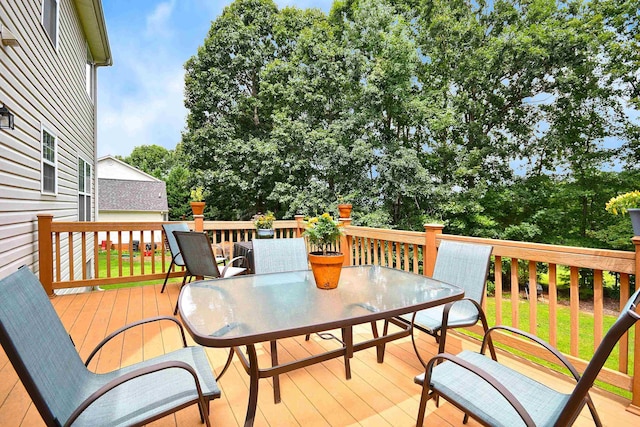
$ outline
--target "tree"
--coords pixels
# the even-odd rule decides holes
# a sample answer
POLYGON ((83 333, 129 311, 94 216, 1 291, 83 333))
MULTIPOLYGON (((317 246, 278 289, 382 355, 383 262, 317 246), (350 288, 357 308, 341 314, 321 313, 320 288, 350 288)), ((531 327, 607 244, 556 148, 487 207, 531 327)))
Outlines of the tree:
POLYGON ((127 157, 115 156, 119 159, 159 179, 164 179, 168 174, 174 164, 173 153, 172 151, 157 145, 144 145, 134 147, 131 154, 127 157))

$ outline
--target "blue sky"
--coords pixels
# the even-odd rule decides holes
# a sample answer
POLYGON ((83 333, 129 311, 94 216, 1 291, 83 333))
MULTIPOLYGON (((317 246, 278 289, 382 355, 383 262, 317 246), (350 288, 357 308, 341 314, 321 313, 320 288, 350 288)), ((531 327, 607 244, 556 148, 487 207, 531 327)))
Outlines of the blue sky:
MULTIPOLYGON (((111 155, 128 156, 135 146, 156 144, 172 150, 180 140, 187 112, 183 103, 184 75, 184 63, 197 52, 198 46, 202 45, 211 24, 233 0, 107 0, 102 2, 114 65, 100 68, 98 72, 98 156, 111 155)), ((301 8, 316 7, 328 13, 333 0, 274 0, 279 7, 294 6, 301 8)))

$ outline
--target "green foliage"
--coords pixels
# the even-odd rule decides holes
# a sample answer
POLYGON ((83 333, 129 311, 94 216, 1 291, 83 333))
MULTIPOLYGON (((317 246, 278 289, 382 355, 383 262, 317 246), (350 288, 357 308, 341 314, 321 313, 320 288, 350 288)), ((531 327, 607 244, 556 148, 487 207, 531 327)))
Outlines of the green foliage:
POLYGON ((157 145, 143 145, 135 147, 130 155, 126 157, 116 156, 121 160, 133 166, 142 171, 160 179, 165 179, 173 166, 175 157, 172 151, 157 145))
POLYGON ((337 194, 348 194, 355 208, 353 224, 419 230, 430 217, 445 223, 447 233, 573 245, 627 248, 629 236, 620 225, 625 219, 608 216, 602 207, 611 196, 640 187, 637 164, 640 128, 629 105, 638 107, 638 29, 637 0, 604 0, 556 2, 548 0, 480 2, 393 0, 336 1, 328 17, 316 9, 278 8, 272 0, 236 0, 213 22, 204 43, 185 65, 185 105, 189 111, 179 162, 190 172, 189 182, 209 188, 207 215, 223 220, 249 219, 258 212, 273 211, 280 217, 334 210, 337 194), (607 149, 604 142, 613 137, 624 145, 618 150, 607 149), (624 172, 605 172, 611 165, 629 162, 624 172))
POLYGON ((273 224, 276 218, 273 212, 268 211, 264 214, 260 213, 253 217, 253 222, 256 229, 273 229, 273 224))
POLYGON ((635 209, 640 208, 640 191, 637 190, 621 194, 610 199, 605 206, 606 211, 615 215, 621 214, 625 214, 628 209, 635 209))
POLYGON ((310 218, 305 221, 306 228, 302 236, 306 236, 311 244, 318 247, 325 253, 329 250, 331 246, 337 243, 342 234, 341 224, 328 213, 326 212, 319 216, 310 218))
POLYGON ((205 192, 203 187, 199 186, 192 189, 191 188, 190 195, 190 200, 194 202, 201 202, 205 200, 205 192))

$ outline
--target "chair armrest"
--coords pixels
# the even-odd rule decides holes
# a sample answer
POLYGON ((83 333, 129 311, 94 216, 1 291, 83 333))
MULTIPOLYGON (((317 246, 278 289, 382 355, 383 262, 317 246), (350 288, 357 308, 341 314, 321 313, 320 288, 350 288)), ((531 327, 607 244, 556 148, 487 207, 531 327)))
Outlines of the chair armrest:
MULTIPOLYGON (((478 319, 475 321, 479 320, 482 322, 483 328, 485 332, 485 338, 489 331, 488 322, 486 316, 482 307, 476 300, 469 298, 463 298, 446 304, 443 310, 443 316, 441 328, 441 337, 440 339, 444 341, 447 332, 448 326, 448 320, 449 312, 455 303, 462 301, 467 301, 473 303, 476 308, 478 312, 478 319)), ((492 342, 490 337, 487 339, 492 359, 497 361, 497 356, 492 342)), ((439 347, 440 353, 444 353, 444 347, 439 347)), ((484 354, 484 349, 481 353, 484 354)))
POLYGON ((580 381, 580 374, 565 356, 547 342, 536 336, 516 328, 510 326, 498 325, 489 329, 485 334, 481 348, 481 353, 484 354, 487 341, 491 339, 490 335, 493 331, 504 330, 531 340, 544 348, 556 357, 569 371, 573 376, 576 381, 580 381))
POLYGON ((136 369, 130 372, 112 380, 98 389, 83 401, 72 413, 64 426, 69 426, 93 403, 109 391, 129 381, 137 378, 146 375, 168 369, 182 369, 187 371, 193 376, 200 402, 204 406, 204 399, 199 381, 195 369, 190 365, 182 361, 166 361, 145 367, 136 369))
MULTIPOLYGON (((503 396, 508 403, 512 406, 527 426, 535 427, 535 423, 529 414, 517 398, 494 377, 484 370, 454 355, 446 353, 440 353, 432 358, 427 365, 423 387, 431 387, 431 376, 432 370, 435 364, 445 360, 449 361, 465 369, 483 380, 503 396)), ((474 392, 472 389, 470 393, 474 392)))
POLYGON ((245 268, 248 268, 248 261, 246 257, 244 256, 237 256, 228 261, 221 273, 221 276, 224 277, 228 267, 233 266, 236 261, 242 261, 241 265, 245 268))
POLYGON ((113 332, 103 339, 93 350, 85 362, 85 366, 88 366, 90 362, 93 358, 104 345, 116 336, 129 329, 142 325, 149 323, 158 321, 167 320, 174 322, 179 328, 181 335, 183 343, 183 347, 187 346, 186 338, 182 324, 174 317, 164 316, 158 316, 156 317, 152 317, 128 324, 124 326, 113 332))

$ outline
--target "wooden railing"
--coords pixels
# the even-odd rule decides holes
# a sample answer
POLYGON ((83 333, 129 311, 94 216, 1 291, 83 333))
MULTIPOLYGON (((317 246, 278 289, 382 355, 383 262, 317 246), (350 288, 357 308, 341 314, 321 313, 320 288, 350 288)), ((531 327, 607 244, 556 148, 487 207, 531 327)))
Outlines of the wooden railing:
MULTIPOLYGON (((425 233, 351 226, 349 218, 342 218, 345 234, 336 249, 346 252, 345 265, 376 264, 427 275, 432 275, 438 246, 442 240, 452 240, 493 245, 492 272, 489 279, 495 286, 495 294, 499 296, 508 293, 511 308, 509 313, 504 312, 503 298, 495 298, 495 323, 507 322, 536 334, 544 332, 554 346, 557 342, 558 284, 557 271, 568 268, 570 285, 570 345, 568 356, 580 371, 588 363, 578 358, 580 301, 579 280, 585 273, 593 276, 593 349, 601 342, 604 330, 603 277, 604 272, 614 273, 619 277, 621 306, 630 296, 630 277, 640 269, 640 237, 635 237, 636 252, 629 252, 560 246, 449 235, 444 234, 442 225, 425 225, 425 233), (548 300, 549 322, 543 325, 538 316, 537 280, 541 269, 548 273, 548 300), (528 306, 529 325, 520 325, 521 288, 526 284, 530 290, 528 306), (519 272, 521 264, 526 266, 526 283, 522 283, 519 272), (502 268, 506 265, 511 271, 506 277, 502 268)), ((161 223, 53 222, 51 216, 39 216, 39 247, 40 279, 50 296, 54 289, 163 279, 171 260, 165 246, 161 223), (102 249, 99 233, 106 234, 106 242, 132 242, 135 233, 140 236, 140 248, 153 241, 154 250, 145 251, 134 257, 131 243, 115 245, 115 263, 118 267, 117 274, 112 273, 111 254, 102 249), (101 257, 106 257, 107 269, 104 275, 98 267, 101 257), (86 267, 88 259, 93 261, 95 267, 92 276, 86 267)), ((636 326, 633 343, 626 336, 619 343, 619 361, 617 369, 604 369, 598 379, 632 393, 630 409, 636 412, 640 406, 640 343, 640 326, 636 326), (631 361, 627 354, 632 354, 635 376, 631 375, 631 361)), ((204 221, 203 217, 196 216, 194 222, 189 222, 190 228, 209 233, 213 243, 221 244, 230 252, 235 242, 254 239, 253 222, 204 221)), ((276 239, 300 236, 305 227, 299 215, 294 221, 276 221, 276 239)), ((538 349, 523 341, 504 335, 498 340, 525 353, 547 358, 538 349)), ((169 277, 183 276, 182 271, 173 271, 169 277)))

